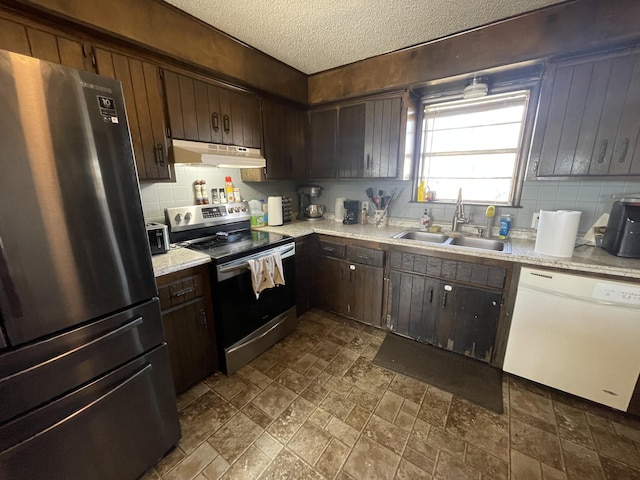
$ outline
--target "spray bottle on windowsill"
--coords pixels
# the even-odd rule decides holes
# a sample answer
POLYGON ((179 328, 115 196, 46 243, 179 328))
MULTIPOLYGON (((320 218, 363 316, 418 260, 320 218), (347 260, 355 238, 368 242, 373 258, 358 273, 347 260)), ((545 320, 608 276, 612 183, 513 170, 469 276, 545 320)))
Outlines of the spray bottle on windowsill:
POLYGON ((425 209, 422 217, 420 223, 420 230, 424 231, 428 230, 431 224, 431 217, 429 214, 428 209, 425 209))

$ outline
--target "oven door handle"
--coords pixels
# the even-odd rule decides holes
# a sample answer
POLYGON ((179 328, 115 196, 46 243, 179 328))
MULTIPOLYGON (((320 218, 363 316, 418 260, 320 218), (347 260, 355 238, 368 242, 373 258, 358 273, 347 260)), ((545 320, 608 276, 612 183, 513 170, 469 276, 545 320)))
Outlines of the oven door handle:
MULTIPOLYGON (((247 261, 242 261, 241 263, 233 264, 226 266, 222 266, 218 267, 218 272, 223 274, 245 269, 249 268, 249 265, 247 261)), ((278 251, 281 257, 282 258, 286 258, 288 253, 295 250, 295 244, 293 244, 287 248, 280 251, 276 249, 266 252, 266 254, 257 256, 251 258, 258 259, 267 256, 278 251)))

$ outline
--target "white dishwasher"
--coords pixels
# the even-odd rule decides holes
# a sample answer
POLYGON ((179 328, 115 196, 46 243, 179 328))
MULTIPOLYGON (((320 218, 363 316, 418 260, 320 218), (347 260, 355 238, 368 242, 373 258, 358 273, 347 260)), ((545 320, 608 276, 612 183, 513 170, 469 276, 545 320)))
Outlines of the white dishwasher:
POLYGON ((629 282, 620 282, 529 268, 522 268, 519 281, 503 369, 513 374, 626 412, 640 371, 640 286, 629 282))

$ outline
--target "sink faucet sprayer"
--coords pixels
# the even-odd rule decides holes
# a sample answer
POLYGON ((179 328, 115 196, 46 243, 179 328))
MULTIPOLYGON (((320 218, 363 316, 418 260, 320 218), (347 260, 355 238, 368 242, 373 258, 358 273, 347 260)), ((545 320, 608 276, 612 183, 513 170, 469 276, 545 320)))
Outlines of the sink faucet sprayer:
POLYGON ((469 223, 469 218, 465 218, 464 213, 464 206, 462 200, 462 195, 460 187, 458 195, 456 206, 456 210, 453 218, 452 225, 452 231, 458 231, 461 224, 465 224, 469 223))

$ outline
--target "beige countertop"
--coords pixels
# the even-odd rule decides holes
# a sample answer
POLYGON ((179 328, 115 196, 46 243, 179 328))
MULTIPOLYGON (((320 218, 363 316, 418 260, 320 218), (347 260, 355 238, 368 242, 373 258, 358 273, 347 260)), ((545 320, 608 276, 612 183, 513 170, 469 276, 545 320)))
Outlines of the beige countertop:
POLYGON ((330 219, 317 221, 296 221, 279 226, 267 226, 259 229, 298 237, 313 233, 332 235, 340 237, 381 242, 389 244, 421 248, 427 251, 444 251, 469 256, 492 258, 519 263, 536 267, 548 267, 633 278, 640 278, 640 259, 627 259, 611 255, 601 248, 590 246, 580 246, 575 248, 573 256, 565 258, 556 257, 535 253, 535 241, 526 239, 514 238, 510 240, 512 253, 507 253, 421 242, 413 240, 396 239, 390 238, 395 234, 403 230, 407 229, 407 225, 390 225, 383 227, 376 227, 372 224, 345 225, 330 219))
POLYGON ((171 273, 211 262, 211 258, 205 254, 184 248, 172 246, 169 252, 152 256, 152 261, 155 277, 159 277, 171 273))
MULTIPOLYGON (((258 229, 298 237, 315 233, 340 237, 380 242, 392 245, 398 245, 424 249, 425 253, 432 252, 448 252, 473 257, 482 257, 514 262, 536 267, 550 267, 576 271, 632 278, 640 278, 640 259, 627 259, 611 255, 601 248, 586 246, 575 247, 573 257, 561 258, 535 253, 533 240, 514 238, 510 240, 512 253, 507 253, 420 242, 419 241, 391 238, 394 234, 407 229, 407 225, 390 225, 383 227, 376 227, 372 224, 345 225, 332 219, 316 221, 295 221, 279 226, 269 226, 258 229)), ((172 247, 168 253, 152 256, 154 272, 156 277, 210 262, 211 258, 204 254, 180 247, 172 247)))

